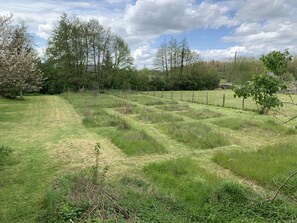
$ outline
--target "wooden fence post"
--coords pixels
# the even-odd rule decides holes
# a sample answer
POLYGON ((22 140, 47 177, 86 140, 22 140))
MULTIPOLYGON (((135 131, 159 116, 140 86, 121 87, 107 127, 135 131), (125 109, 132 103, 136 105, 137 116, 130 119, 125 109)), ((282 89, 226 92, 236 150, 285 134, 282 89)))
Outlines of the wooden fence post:
POLYGON ((246 109, 245 108, 245 99, 243 97, 242 102, 242 110, 246 109))
POLYGON ((193 90, 192 97, 192 104, 194 101, 194 92, 193 90))
POLYGON ((206 105, 208 105, 208 92, 206 92, 206 105))
POLYGON ((173 88, 171 91, 171 99, 173 99, 173 88))
POLYGON ((222 107, 225 107, 225 92, 223 95, 223 102, 222 107))
POLYGON ((161 97, 162 99, 164 95, 164 91, 162 87, 162 93, 161 97))
POLYGON ((181 102, 183 99, 183 91, 181 91, 181 102))

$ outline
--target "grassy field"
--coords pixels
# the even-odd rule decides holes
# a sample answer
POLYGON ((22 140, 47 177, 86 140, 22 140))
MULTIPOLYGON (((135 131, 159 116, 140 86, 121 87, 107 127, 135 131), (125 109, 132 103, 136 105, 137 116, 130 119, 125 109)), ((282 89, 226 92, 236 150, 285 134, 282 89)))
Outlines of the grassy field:
POLYGON ((0 109, 1 117, 10 117, 0 121, 0 130, 1 146, 8 147, 11 151, 8 155, 11 162, 6 165, 2 165, 0 171, 0 222, 34 222, 38 213, 42 206, 42 200, 47 189, 52 183, 54 178, 68 171, 89 165, 90 160, 92 160, 92 148, 90 148, 96 141, 81 123, 81 118, 66 101, 56 96, 38 96, 34 97, 26 97, 26 101, 11 101, 4 99, 0 99, 0 109))
POLYGON ((291 180, 281 192, 276 202, 272 204, 264 202, 267 197, 272 197, 277 188, 296 167, 297 120, 285 124, 281 124, 296 112, 296 106, 286 104, 283 111, 270 113, 267 117, 250 110, 257 108, 252 102, 245 101, 246 110, 240 110, 242 100, 234 99, 231 91, 219 91, 205 92, 194 92, 194 103, 192 103, 193 92, 173 92, 171 100, 171 92, 160 92, 145 94, 132 94, 117 92, 111 92, 95 95, 91 93, 69 93, 58 96, 27 96, 25 101, 0 99, 0 207, 0 222, 40 222, 39 216, 45 216, 43 222, 69 222, 71 218, 74 222, 101 221, 106 215, 114 222, 294 222, 297 218, 296 178, 291 180), (94 149, 96 143, 100 143, 99 162, 100 169, 106 167, 106 182, 114 200, 107 199, 108 211, 100 214, 101 218, 94 216, 100 212, 99 205, 84 202, 74 196, 86 190, 82 188, 72 192, 79 185, 88 185, 88 188, 98 188, 91 182, 87 183, 86 177, 64 177, 65 175, 88 170, 95 163, 96 157, 94 149), (97 210, 86 216, 81 214, 84 210, 97 210), (217 105, 221 105, 222 94, 225 94, 225 108, 217 105), (207 93, 209 106, 204 104, 207 93))

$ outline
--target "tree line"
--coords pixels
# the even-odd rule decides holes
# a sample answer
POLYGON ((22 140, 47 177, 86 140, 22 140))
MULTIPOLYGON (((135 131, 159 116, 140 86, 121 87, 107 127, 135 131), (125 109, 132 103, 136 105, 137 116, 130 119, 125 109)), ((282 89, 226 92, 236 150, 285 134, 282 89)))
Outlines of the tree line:
MULTIPOLYGON (((37 91, 41 89, 42 93, 56 94, 69 90, 77 91, 82 88, 89 89, 114 89, 185 90, 216 89, 222 80, 234 84, 242 84, 250 80, 255 76, 268 71, 270 67, 264 66, 262 61, 256 58, 238 57, 234 60, 224 61, 205 61, 201 59, 203 55, 198 55, 197 51, 191 50, 186 39, 178 40, 174 38, 164 40, 157 50, 154 59, 154 67, 137 70, 134 66, 130 48, 123 38, 116 34, 108 27, 104 27, 97 19, 83 20, 76 16, 70 16, 64 13, 59 19, 49 39, 44 59, 39 59, 37 53, 33 47, 33 42, 24 23, 13 21, 13 15, 0 16, 0 96, 22 96, 23 92, 37 91)), ((281 71, 283 80, 290 81, 297 80, 297 58, 292 60, 288 61, 286 72, 281 71)))

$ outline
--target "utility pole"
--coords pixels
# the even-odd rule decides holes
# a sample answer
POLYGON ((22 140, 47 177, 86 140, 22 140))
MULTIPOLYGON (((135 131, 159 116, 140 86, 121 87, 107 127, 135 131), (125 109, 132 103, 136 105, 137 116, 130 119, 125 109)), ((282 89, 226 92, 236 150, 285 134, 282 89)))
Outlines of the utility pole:
POLYGON ((233 67, 232 78, 232 84, 235 84, 236 76, 236 64, 237 56, 237 52, 235 52, 234 61, 233 67))

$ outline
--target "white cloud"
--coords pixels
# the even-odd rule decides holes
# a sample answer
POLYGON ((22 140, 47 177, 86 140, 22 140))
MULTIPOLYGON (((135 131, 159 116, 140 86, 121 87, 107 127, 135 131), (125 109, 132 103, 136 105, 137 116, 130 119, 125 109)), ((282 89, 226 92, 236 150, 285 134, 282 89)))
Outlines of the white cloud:
POLYGON ((231 26, 236 24, 236 22, 228 17, 228 9, 225 7, 221 7, 217 4, 207 3, 209 2, 203 2, 196 7, 191 1, 185 0, 142 0, 136 2, 135 5, 129 5, 126 9, 125 19, 127 28, 127 33, 131 35, 141 35, 153 38, 162 34, 183 32, 195 28, 204 28, 208 27, 217 28, 221 26, 231 26))
POLYGON ((236 51, 238 55, 243 56, 249 56, 253 54, 249 54, 248 50, 246 47, 240 46, 235 46, 233 47, 232 47, 224 49, 213 49, 203 50, 201 51, 197 50, 198 54, 205 60, 227 60, 233 58, 235 58, 234 57, 236 51))
MULTIPOLYGON (((123 37, 128 42, 138 67, 145 65, 152 66, 154 54, 156 50, 151 47, 154 40, 165 34, 174 34, 183 33, 195 29, 217 29, 221 27, 230 27, 234 29, 221 40, 226 41, 235 46, 224 49, 217 45, 209 50, 199 51, 203 58, 214 59, 233 57, 235 51, 245 55, 257 55, 266 53, 272 50, 282 50, 288 48, 290 52, 297 53, 297 0, 263 0, 259 1, 253 0, 206 0, 202 1, 194 0, 141 0, 133 1, 129 0, 75 1, 39 0, 41 1, 25 0, 6 1, 0 0, 1 7, 0 14, 6 14, 13 12, 15 18, 24 20, 28 26, 30 33, 45 40, 50 36, 52 28, 60 17, 61 13, 65 12, 70 15, 75 14, 83 19, 98 18, 101 24, 110 27, 115 32, 123 37)), ((192 41, 190 36, 186 36, 188 40, 192 41)), ((44 45, 40 45, 39 53, 44 45)))
POLYGON ((155 52, 156 54, 157 49, 155 49, 151 48, 149 43, 145 43, 143 44, 134 50, 132 54, 134 58, 138 68, 149 67, 153 67, 153 63, 155 52))
POLYGON ((38 36, 46 40, 50 37, 53 27, 52 25, 48 24, 40 24, 39 26, 38 24, 37 36, 38 36))
POLYGON ((288 0, 263 0, 259 1, 251 0, 247 0, 243 6, 237 11, 236 16, 239 20, 247 22, 266 20, 276 18, 282 17, 286 17, 288 16, 288 12, 292 11, 292 4, 288 4, 288 0))

